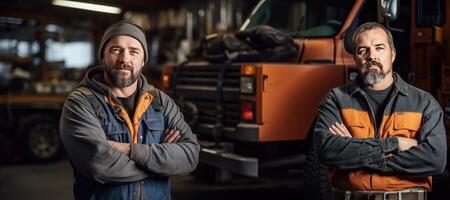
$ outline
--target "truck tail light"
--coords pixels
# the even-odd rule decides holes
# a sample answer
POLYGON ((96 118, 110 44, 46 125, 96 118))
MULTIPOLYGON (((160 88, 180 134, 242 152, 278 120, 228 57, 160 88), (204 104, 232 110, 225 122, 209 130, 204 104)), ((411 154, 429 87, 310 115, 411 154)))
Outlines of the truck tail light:
POLYGON ((254 109, 254 104, 251 102, 242 102, 241 105, 241 119, 244 120, 249 121, 253 121, 255 116, 254 109))

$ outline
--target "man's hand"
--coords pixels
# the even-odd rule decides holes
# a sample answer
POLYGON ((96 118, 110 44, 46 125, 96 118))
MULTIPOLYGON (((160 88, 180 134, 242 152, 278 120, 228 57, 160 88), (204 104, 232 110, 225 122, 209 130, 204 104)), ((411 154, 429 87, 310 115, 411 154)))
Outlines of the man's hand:
POLYGON ((131 150, 130 144, 128 143, 122 143, 109 140, 107 142, 115 149, 121 153, 127 156, 130 156, 131 150))
POLYGON ((418 141, 416 139, 410 138, 401 137, 397 137, 398 139, 398 150, 401 151, 405 151, 411 148, 412 147, 416 146, 418 145, 418 141))
POLYGON ((332 134, 341 136, 346 137, 352 137, 352 136, 346 127, 346 126, 341 123, 335 122, 329 129, 329 130, 332 134))
POLYGON ((181 137, 180 132, 178 130, 176 131, 172 129, 166 129, 165 133, 163 134, 165 135, 163 140, 162 143, 177 143, 181 137))

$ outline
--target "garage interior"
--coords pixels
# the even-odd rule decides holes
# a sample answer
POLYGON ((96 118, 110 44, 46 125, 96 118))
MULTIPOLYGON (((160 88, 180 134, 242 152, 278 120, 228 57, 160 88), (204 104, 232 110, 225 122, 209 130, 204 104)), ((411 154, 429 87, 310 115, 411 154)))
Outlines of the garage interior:
MULTIPOLYGON (((199 1, 159 0, 112 0, 80 1, 82 2, 115 7, 118 12, 110 13, 66 7, 57 5, 61 1, 43 0, 5 0, 0 2, 1 11, 0 18, 0 88, 2 99, 1 119, 0 124, 6 124, 13 120, 5 103, 8 95, 17 94, 21 96, 12 100, 24 104, 32 104, 36 102, 45 102, 52 106, 60 106, 67 94, 74 89, 88 68, 100 64, 96 53, 103 32, 109 25, 121 20, 128 20, 141 26, 146 32, 149 45, 149 61, 143 70, 150 83, 160 87, 161 66, 181 63, 190 51, 199 45, 204 36, 214 33, 235 30, 240 26, 257 2, 253 0, 249 1, 227 0, 217 1, 203 0, 199 1)), ((3 178, 0 182, 0 199, 73 199, 72 188, 73 181, 72 168, 64 154, 47 160, 46 153, 53 151, 51 144, 36 146, 36 152, 45 158, 43 159, 30 156, 29 149, 8 134, 16 131, 1 129, 0 173, 3 178)), ((204 183, 199 183, 190 176, 182 176, 172 179, 172 199, 238 199, 246 197, 251 198, 262 193, 266 196, 298 188, 297 182, 286 189, 283 183, 268 183, 267 181, 241 180, 232 184, 210 186, 204 183)), ((42 123, 42 119, 35 122, 42 123)))
MULTIPOLYGON (((59 139, 58 116, 67 95, 76 88, 87 69, 101 64, 97 54, 103 32, 110 25, 121 20, 130 21, 142 27, 146 33, 149 57, 143 73, 150 83, 163 90, 168 89, 169 75, 174 69, 167 66, 179 66, 192 58, 193 53, 205 46, 206 36, 235 32, 248 25, 247 17, 254 15, 256 10, 264 8, 265 0, 199 0, 193 1, 171 0, 15 0, 2 0, 0 18, 0 178, 0 199, 33 199, 40 200, 73 199, 73 174, 70 162, 59 139), (86 6, 76 8, 72 6, 86 6)), ((198 170, 209 172, 198 176, 191 174, 171 178, 172 200, 205 199, 304 199, 304 192, 312 189, 305 186, 303 169, 297 166, 309 161, 304 155, 291 155, 288 151, 306 142, 296 138, 291 142, 284 142, 281 148, 271 140, 263 147, 256 147, 251 138, 241 143, 253 148, 249 154, 268 153, 259 157, 261 169, 255 170, 265 176, 258 178, 245 176, 232 170, 211 170, 210 166, 199 165, 198 170), (278 158, 274 152, 282 152, 284 157, 278 158), (277 170, 266 173, 267 169, 277 169, 281 166, 281 171, 277 170)), ((439 69, 411 68, 400 67, 396 70, 404 77, 410 77, 409 70, 413 70, 418 86, 442 96, 445 113, 449 112, 450 83, 445 85, 450 78, 449 31, 450 24, 444 15, 440 18, 434 19, 433 23, 441 24, 442 29, 419 30, 427 37, 441 30, 441 40, 430 41, 423 39, 416 43, 408 35, 399 50, 409 53, 398 54, 408 59, 396 61, 399 66, 410 64, 409 57, 414 57, 413 62, 426 65, 430 63, 439 65, 439 69), (417 45, 419 50, 412 52, 407 51, 409 45, 417 45), (446 49, 445 53, 439 53, 441 47, 446 49), (429 57, 420 57, 425 53, 429 57)), ((259 62, 302 64, 337 64, 336 60, 319 59, 307 61, 301 58, 305 43, 294 40, 296 56, 274 58, 269 61, 258 56, 259 62)), ((430 199, 440 199, 450 185, 447 171, 442 175, 436 176, 433 183, 434 191, 429 194, 430 199)), ((212 128, 213 132, 203 138, 212 139, 202 147, 217 146, 225 133, 212 128)), ((250 113, 237 113, 237 119, 251 117, 246 123, 263 121, 255 113, 261 111, 251 106, 250 113)), ((184 116, 194 124, 201 120, 197 115, 190 116, 198 108, 187 103, 182 106, 189 109, 184 116)), ((257 74, 252 67, 233 68, 236 62, 230 62, 226 64, 234 73, 257 74)), ((316 6, 322 3, 348 10, 352 8, 353 2, 340 4, 327 0, 318 0, 316 6)), ((242 95, 236 97, 249 102, 261 97, 254 87, 248 96, 242 95)), ((291 37, 305 38, 327 29, 310 29, 291 37)), ((291 20, 294 27, 308 27, 311 22, 303 19, 291 20)), ((337 16, 337 28, 341 28, 348 13, 338 11, 337 16)), ((413 29, 393 20, 390 26, 408 31, 413 29)), ((226 154, 230 149, 240 151, 238 147, 225 143, 220 145, 226 154)), ((332 38, 340 32, 336 30, 316 38, 332 38)), ((247 104, 231 105, 230 110, 242 111, 247 104)), ((293 17, 288 13, 272 22, 282 24, 283 19, 293 17)), ((302 5, 295 4, 291 9, 299 13, 304 11, 302 5)), ((209 63, 214 67, 226 62, 209 59, 209 63)), ((345 68, 347 74, 341 77, 348 78, 357 70, 345 68)), ((217 118, 227 117, 228 106, 216 108, 226 113, 217 118)), ((405 31, 396 31, 393 36, 401 38, 405 31)), ((226 101, 226 93, 221 91, 221 97, 220 101, 226 101)), ((234 83, 242 88, 242 77, 234 83)), ((410 16, 414 11, 400 10, 400 15, 407 12, 410 16)), ((294 1, 282 1, 284 7, 294 1)), ((255 57, 244 57, 244 63, 255 57)), ((366 15, 377 14, 375 9, 366 15)), ((314 17, 320 18, 321 13, 315 13, 314 17)), ((218 124, 229 124, 225 119, 218 124)), ((281 5, 277 14, 283 12, 281 5)), ((255 87, 266 87, 263 83, 255 87)), ((399 5, 408 4, 401 0, 399 5)), ((209 162, 216 162, 212 156, 209 162)), ((343 48, 343 44, 334 48, 343 48)), ((183 81, 192 80, 184 77, 183 81)), ((192 100, 187 95, 185 100, 192 100)), ((313 122, 313 117, 306 122, 313 122)), ((179 80, 171 80, 171 84, 179 80)), ((343 41, 349 38, 339 38, 343 41)))

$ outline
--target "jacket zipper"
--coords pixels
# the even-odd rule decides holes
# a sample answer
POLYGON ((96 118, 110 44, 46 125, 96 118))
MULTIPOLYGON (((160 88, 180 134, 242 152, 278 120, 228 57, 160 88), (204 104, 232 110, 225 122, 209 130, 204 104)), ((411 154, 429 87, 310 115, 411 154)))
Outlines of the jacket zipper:
POLYGON ((139 200, 141 199, 141 181, 138 181, 137 185, 136 194, 137 192, 136 196, 136 199, 139 200))
MULTIPOLYGON (((386 114, 386 109, 392 107, 391 105, 394 98, 397 94, 397 92, 395 88, 394 87, 394 92, 393 90, 390 96, 389 95, 389 100, 384 109, 383 114, 383 118, 382 123, 383 125, 384 117, 385 112, 386 114)), ((380 127, 381 129, 381 124, 380 127)))
POLYGON ((373 111, 373 110, 370 105, 370 103, 367 96, 365 92, 363 94, 364 99, 365 99, 367 104, 369 108, 369 110, 371 114, 371 120, 375 131, 374 135, 375 133, 375 138, 378 138, 379 137, 378 130, 376 126, 375 117, 373 111))
MULTIPOLYGON (((142 182, 140 181, 138 181, 137 186, 137 198, 135 199, 140 200, 141 198, 141 192, 142 182)), ((136 130, 137 138, 137 143, 140 143, 139 139, 139 135, 138 130, 136 130)))

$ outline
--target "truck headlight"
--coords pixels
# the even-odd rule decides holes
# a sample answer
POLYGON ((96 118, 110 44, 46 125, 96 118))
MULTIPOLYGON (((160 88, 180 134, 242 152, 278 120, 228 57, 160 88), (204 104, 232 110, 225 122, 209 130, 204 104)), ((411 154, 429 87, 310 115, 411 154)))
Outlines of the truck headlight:
POLYGON ((255 78, 252 76, 241 76, 240 81, 240 89, 241 93, 246 94, 254 94, 255 92, 255 78))

